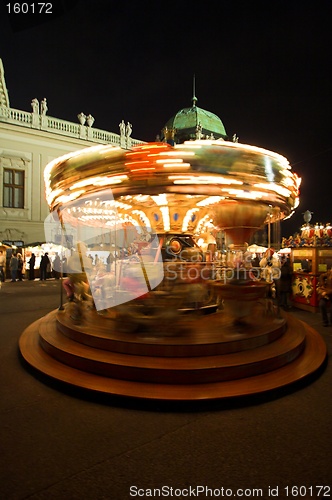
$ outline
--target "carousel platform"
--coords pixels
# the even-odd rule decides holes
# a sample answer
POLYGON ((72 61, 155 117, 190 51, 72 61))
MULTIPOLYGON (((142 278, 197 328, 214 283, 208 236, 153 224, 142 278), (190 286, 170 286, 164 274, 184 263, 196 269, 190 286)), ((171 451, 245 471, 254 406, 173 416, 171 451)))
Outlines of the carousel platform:
POLYGON ((172 333, 172 324, 165 324, 134 332, 124 332, 123 326, 110 315, 101 316, 94 310, 86 310, 79 325, 71 319, 71 304, 67 304, 62 311, 56 310, 31 324, 22 334, 19 343, 21 354, 28 364, 46 376, 72 386, 108 395, 151 400, 180 401, 214 400, 252 395, 266 392, 292 384, 309 376, 319 369, 326 359, 327 351, 324 340, 313 328, 289 314, 283 313, 278 317, 266 315, 263 305, 257 305, 254 313, 247 321, 237 324, 223 311, 207 315, 199 315, 189 318, 185 315, 178 320, 176 334, 172 333))

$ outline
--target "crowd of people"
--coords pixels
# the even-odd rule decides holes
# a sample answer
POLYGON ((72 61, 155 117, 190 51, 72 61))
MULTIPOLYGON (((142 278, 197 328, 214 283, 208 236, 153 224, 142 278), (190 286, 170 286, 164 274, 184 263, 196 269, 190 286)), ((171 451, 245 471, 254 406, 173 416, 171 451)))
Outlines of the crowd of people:
MULTIPOLYGON (((9 262, 10 276, 12 282, 21 281, 23 280, 24 268, 24 260, 21 253, 13 253, 11 257, 9 262)), ((1 282, 5 282, 6 278, 6 267, 7 263, 6 260, 6 256, 3 251, 0 251, 0 278, 1 282)))
MULTIPOLYGON (((26 255, 20 251, 12 251, 9 258, 5 250, 0 250, 0 282, 4 282, 9 279, 12 282, 27 280, 34 280, 39 278, 42 281, 52 278, 59 279, 62 272, 64 276, 68 273, 68 263, 66 256, 60 257, 59 252, 51 257, 47 251, 38 256, 34 253, 30 253, 26 255)), ((114 258, 110 254, 104 263, 97 253, 93 257, 90 253, 87 257, 92 267, 98 268, 102 264, 109 270, 114 258)))
MULTIPOLYGON (((0 250, 0 281, 5 282, 7 277, 9 277, 11 282, 22 281, 26 279, 30 280, 34 280, 37 278, 36 261, 36 256, 33 252, 26 260, 23 256, 21 252, 12 252, 9 259, 6 258, 6 252, 0 250)), ((52 261, 46 251, 40 258, 39 269, 39 278, 42 282, 47 279, 60 277, 60 272, 56 271, 59 267, 60 258, 57 253, 52 261)))

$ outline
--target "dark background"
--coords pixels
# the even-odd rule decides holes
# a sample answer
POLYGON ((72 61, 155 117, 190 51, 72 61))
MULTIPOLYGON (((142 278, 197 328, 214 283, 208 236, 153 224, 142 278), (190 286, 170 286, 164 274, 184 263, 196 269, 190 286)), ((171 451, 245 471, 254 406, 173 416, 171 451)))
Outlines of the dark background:
POLYGON ((295 172, 302 178, 300 207, 292 218, 281 225, 282 235, 289 236, 303 224, 303 211, 313 211, 312 222, 331 222, 330 193, 332 148, 330 136, 331 110, 331 27, 330 2, 318 0, 314 3, 280 0, 276 1, 227 2, 220 0, 200 3, 185 1, 172 2, 92 0, 53 1, 53 14, 9 14, 7 5, 16 3, 5 0, 0 5, 0 56, 3 61, 11 107, 31 111, 30 100, 48 98, 48 115, 76 122, 78 113, 92 114, 95 118, 94 127, 119 133, 119 124, 122 119, 133 124, 133 138, 152 142, 169 118, 182 108, 191 106, 194 73, 196 77, 197 105, 218 115, 222 119, 230 140, 235 132, 240 142, 260 146, 286 156, 295 172))

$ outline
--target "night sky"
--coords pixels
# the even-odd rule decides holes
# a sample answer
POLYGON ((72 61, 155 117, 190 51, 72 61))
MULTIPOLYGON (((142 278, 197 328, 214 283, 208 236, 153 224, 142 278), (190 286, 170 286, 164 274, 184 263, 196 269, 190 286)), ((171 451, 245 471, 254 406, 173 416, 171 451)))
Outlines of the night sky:
POLYGON ((119 133, 121 119, 132 122, 134 138, 152 142, 169 118, 182 108, 191 106, 193 91, 193 77, 195 73, 197 105, 218 115, 223 122, 230 140, 235 132, 241 143, 257 145, 286 156, 295 172, 302 178, 300 207, 292 218, 281 225, 282 235, 289 236, 303 224, 303 211, 313 211, 312 222, 332 222, 332 210, 330 204, 332 153, 331 135, 332 107, 331 56, 332 44, 330 2, 319 0, 313 3, 288 0, 232 2, 220 0, 197 3, 179 0, 175 2, 79 0, 53 2, 53 15, 7 14, 9 0, 2 0, 0 14, 0 50, 11 107, 31 111, 31 99, 47 97, 50 116, 76 122, 78 113, 92 114, 95 118, 94 127, 119 133))

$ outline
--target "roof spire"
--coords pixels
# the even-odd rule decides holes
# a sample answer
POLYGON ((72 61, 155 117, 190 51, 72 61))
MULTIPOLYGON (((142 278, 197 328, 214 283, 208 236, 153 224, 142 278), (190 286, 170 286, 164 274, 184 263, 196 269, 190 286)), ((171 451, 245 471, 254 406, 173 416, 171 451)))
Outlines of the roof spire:
POLYGON ((193 107, 197 106, 196 105, 197 100, 198 100, 196 96, 195 95, 195 73, 193 76, 193 97, 192 99, 193 107))

